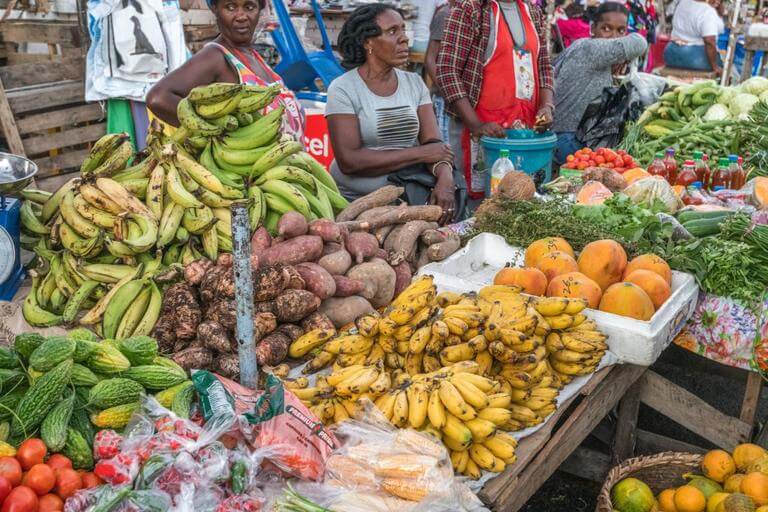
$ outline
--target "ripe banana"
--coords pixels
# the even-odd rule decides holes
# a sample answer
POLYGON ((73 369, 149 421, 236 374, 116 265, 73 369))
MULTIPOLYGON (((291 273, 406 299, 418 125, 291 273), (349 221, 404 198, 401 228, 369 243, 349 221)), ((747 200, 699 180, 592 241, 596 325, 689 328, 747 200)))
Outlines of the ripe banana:
POLYGON ((81 165, 80 170, 81 175, 85 176, 91 173, 103 163, 128 137, 128 133, 119 133, 115 134, 108 134, 103 136, 96 141, 81 165))
POLYGON ((165 162, 166 187, 166 191, 173 202, 185 208, 200 208, 205 206, 187 190, 182 183, 179 173, 175 165, 171 162, 165 162))
POLYGON ((146 190, 145 199, 145 203, 156 219, 160 219, 163 213, 164 201, 164 193, 165 171, 162 165, 156 165, 150 175, 146 190))
POLYGON ((80 215, 74 204, 75 192, 70 190, 64 197, 60 206, 60 213, 66 223, 82 237, 89 238, 97 236, 101 230, 99 226, 96 225, 86 218, 80 215))
POLYGON ((447 411, 462 420, 469 420, 477 417, 477 411, 465 401, 461 394, 452 383, 446 380, 442 380, 439 385, 438 389, 440 398, 447 411))
POLYGON ((77 212, 81 216, 96 225, 102 228, 111 230, 116 219, 115 215, 106 211, 100 209, 94 206, 85 199, 84 196, 78 193, 74 196, 73 205, 77 212))

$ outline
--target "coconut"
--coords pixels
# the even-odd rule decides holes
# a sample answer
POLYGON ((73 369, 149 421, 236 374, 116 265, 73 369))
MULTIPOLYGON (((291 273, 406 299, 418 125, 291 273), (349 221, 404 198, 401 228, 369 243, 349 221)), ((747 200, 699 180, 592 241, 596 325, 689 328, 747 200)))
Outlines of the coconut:
POLYGON ((499 183, 498 190, 498 194, 513 200, 532 200, 536 191, 535 184, 532 178, 528 175, 522 172, 512 171, 506 174, 499 183))

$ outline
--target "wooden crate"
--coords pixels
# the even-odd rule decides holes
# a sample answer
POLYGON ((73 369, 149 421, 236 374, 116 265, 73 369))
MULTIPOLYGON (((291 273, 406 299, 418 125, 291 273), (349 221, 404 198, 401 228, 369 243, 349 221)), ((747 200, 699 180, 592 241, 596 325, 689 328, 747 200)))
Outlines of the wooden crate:
POLYGON ((0 35, 4 41, 46 43, 52 51, 47 55, 31 55, 19 54, 8 62, 16 62, 0 68, 0 124, 9 150, 13 153, 24 155, 34 160, 39 166, 38 181, 78 169, 91 144, 106 133, 105 115, 100 104, 84 102, 85 52, 88 42, 76 23, 12 21, 0 24, 0 35))

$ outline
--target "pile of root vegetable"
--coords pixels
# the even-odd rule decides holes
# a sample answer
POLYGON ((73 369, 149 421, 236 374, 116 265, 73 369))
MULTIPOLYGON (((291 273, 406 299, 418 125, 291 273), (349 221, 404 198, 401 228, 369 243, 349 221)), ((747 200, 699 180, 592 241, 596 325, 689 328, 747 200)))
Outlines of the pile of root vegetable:
MULTIPOLYGON (((415 271, 426 262, 443 260, 460 247, 459 235, 436 225, 443 211, 439 206, 390 205, 402 195, 402 188, 387 186, 352 203, 339 216, 340 222, 320 218, 310 222, 296 212, 287 212, 278 220, 277 237, 272 237, 265 227, 258 228, 251 239, 253 279, 254 320, 257 360, 260 365, 275 366, 287 358, 289 345, 306 332, 321 329, 334 333, 336 329, 352 323, 358 317, 389 305, 393 299, 408 286, 415 271)), ((184 368, 212 369, 227 377, 238 377, 239 365, 235 337, 236 315, 233 258, 232 254, 221 254, 215 263, 203 258, 184 266, 184 281, 173 284, 165 291, 160 317, 153 331, 162 353, 169 354, 184 368)))

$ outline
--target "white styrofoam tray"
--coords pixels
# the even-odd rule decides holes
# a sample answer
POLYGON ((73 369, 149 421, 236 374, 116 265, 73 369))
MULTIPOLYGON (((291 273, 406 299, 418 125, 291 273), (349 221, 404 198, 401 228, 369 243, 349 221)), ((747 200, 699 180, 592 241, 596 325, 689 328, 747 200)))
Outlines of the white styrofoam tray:
MULTIPOLYGON (((686 273, 673 271, 671 296, 648 322, 591 309, 586 309, 585 314, 596 322, 601 331, 607 335, 610 350, 619 358, 620 362, 648 366, 652 364, 680 331, 694 311, 698 294, 698 287, 693 276, 686 273)), ((438 291, 464 292, 469 289, 478 289, 492 283, 496 273, 508 263, 522 267, 524 250, 509 245, 498 235, 483 233, 469 241, 465 247, 445 260, 426 265, 419 270, 418 275, 433 274, 438 291)))

